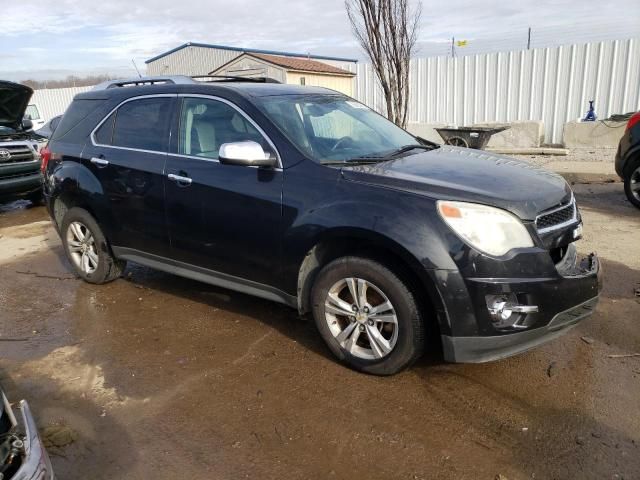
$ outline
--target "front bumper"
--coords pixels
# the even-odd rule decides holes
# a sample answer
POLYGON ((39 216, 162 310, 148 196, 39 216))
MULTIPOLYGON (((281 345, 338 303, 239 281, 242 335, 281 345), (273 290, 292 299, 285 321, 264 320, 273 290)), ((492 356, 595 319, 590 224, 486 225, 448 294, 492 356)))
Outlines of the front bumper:
POLYGON ((24 175, 5 178, 0 177, 0 199, 12 199, 27 195, 36 192, 42 188, 42 177, 39 171, 38 171, 24 175))
MULTIPOLYGON (((27 402, 23 400, 19 405, 21 416, 20 420, 16 421, 14 427, 21 429, 24 436, 24 453, 21 466, 9 480, 54 480, 55 478, 49 457, 46 452, 38 433, 36 425, 27 402)), ((0 392, 5 405, 9 408, 5 396, 0 392)))
MULTIPOLYGON (((554 267, 555 275, 542 275, 537 278, 458 278, 459 290, 465 289, 469 317, 473 317, 473 329, 468 328, 464 331, 453 331, 441 336, 444 356, 447 361, 477 363, 497 360, 526 351, 559 336, 593 313, 602 287, 603 272, 597 256, 593 253, 578 263, 574 246, 565 260, 554 267), (488 310, 486 300, 488 295, 515 294, 523 305, 536 305, 539 311, 521 316, 517 324, 510 328, 497 328, 488 310)), ((453 279, 450 275, 447 279, 450 285, 453 279)))
POLYGON ((465 363, 479 363, 497 360, 524 352, 562 335, 588 316, 592 314, 598 301, 597 296, 585 302, 555 315, 547 326, 525 331, 496 336, 474 337, 458 337, 442 336, 443 347, 445 358, 450 361, 465 363))

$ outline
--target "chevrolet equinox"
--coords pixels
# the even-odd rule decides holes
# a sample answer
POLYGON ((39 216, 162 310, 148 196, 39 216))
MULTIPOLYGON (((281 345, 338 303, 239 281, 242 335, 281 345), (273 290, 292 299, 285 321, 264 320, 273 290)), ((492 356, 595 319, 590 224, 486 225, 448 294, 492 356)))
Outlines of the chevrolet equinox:
POLYGON ((485 362, 521 352, 557 336, 593 312, 601 286, 599 261, 594 254, 579 259, 574 244, 582 235, 581 217, 571 188, 562 177, 521 161, 481 151, 437 145, 413 136, 355 100, 329 89, 278 84, 267 79, 175 77, 108 82, 76 97, 59 124, 43 154, 44 190, 48 209, 60 235, 72 268, 87 282, 101 284, 119 278, 127 261, 283 303, 304 314, 311 312, 320 335, 337 358, 356 370, 379 375, 393 374, 413 363, 430 346, 440 344, 445 360, 456 362, 485 362))

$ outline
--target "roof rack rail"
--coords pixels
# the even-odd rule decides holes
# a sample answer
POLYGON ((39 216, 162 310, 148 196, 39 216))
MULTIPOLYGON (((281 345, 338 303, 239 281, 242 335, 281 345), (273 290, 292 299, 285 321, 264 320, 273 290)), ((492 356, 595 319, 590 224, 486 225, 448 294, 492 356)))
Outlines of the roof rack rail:
POLYGON ((250 77, 227 75, 200 75, 196 76, 191 76, 194 80, 207 82, 208 81, 212 82, 219 81, 244 82, 267 83, 282 83, 277 80, 270 77, 250 77))
POLYGON ((109 89, 113 88, 165 84, 191 84, 205 82, 225 81, 232 82, 278 83, 281 82, 269 77, 248 77, 234 76, 212 75, 189 76, 179 75, 158 77, 141 77, 137 78, 109 80, 96 85, 92 90, 96 91, 109 89))
POLYGON ((190 77, 186 76, 176 75, 177 76, 155 77, 143 77, 127 79, 108 80, 97 85, 92 90, 102 90, 119 87, 140 86, 146 85, 167 84, 192 84, 196 82, 190 77))

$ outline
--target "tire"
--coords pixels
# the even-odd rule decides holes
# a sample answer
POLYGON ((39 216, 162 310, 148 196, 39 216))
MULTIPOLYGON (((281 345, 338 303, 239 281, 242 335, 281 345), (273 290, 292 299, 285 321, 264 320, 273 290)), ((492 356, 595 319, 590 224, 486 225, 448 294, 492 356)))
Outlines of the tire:
POLYGON ((44 204, 44 198, 42 190, 38 190, 38 191, 32 193, 28 195, 27 199, 31 202, 33 206, 43 206, 44 204))
POLYGON ((627 170, 628 174, 624 177, 624 189, 627 197, 631 204, 640 209, 640 159, 631 162, 631 166, 627 170))
POLYGON ((321 270, 314 283, 311 294, 313 316, 318 330, 332 352, 341 362, 358 371, 376 375, 392 375, 410 366, 423 354, 425 342, 425 326, 413 294, 404 282, 392 271, 378 262, 365 258, 349 256, 332 261, 321 270), (354 307, 352 291, 356 290, 358 298, 363 290, 365 294, 354 307), (347 307, 359 309, 352 316, 347 315, 347 307), (391 304, 384 307, 386 300, 391 304), (365 291, 361 286, 366 285, 365 291))
POLYGON ((103 284, 114 280, 120 277, 126 265, 125 261, 119 260, 114 257, 103 233, 91 214, 82 208, 75 207, 68 210, 63 219, 60 232, 66 255, 76 274, 85 281, 95 284, 103 284))

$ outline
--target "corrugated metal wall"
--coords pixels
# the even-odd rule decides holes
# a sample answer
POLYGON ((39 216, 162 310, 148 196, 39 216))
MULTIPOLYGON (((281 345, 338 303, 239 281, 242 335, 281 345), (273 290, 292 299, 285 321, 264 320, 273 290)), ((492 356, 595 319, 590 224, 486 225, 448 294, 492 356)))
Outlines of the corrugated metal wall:
POLYGON ((30 102, 37 105, 41 115, 46 121, 57 115, 61 115, 70 104, 74 96, 78 94, 89 90, 94 87, 76 87, 53 89, 46 89, 36 90, 30 102))
POLYGON ((206 75, 211 71, 239 56, 242 52, 221 49, 193 46, 189 46, 169 54, 157 60, 147 64, 147 75, 153 76, 177 74, 184 75, 206 75))
MULTIPOLYGON (((411 62, 410 122, 441 123, 456 125, 468 125, 484 122, 506 122, 520 120, 543 120, 545 125, 545 142, 552 144, 561 143, 564 123, 585 116, 589 100, 595 100, 595 107, 599 118, 606 118, 612 114, 640 110, 640 39, 628 39, 539 49, 505 52, 453 58, 443 57, 419 58, 411 62)), ((358 64, 355 97, 379 111, 384 113, 384 100, 370 64, 358 64)))
MULTIPOLYGON (((190 45, 151 62, 146 65, 147 75, 169 75, 173 74, 188 75, 205 75, 209 72, 221 66, 242 54, 242 51, 213 48, 190 45)), ((351 71, 355 69, 355 63, 336 60, 317 59, 321 62, 351 71)), ((307 58, 305 55, 299 58, 307 58)))

